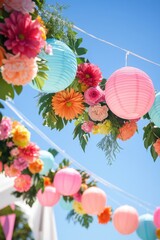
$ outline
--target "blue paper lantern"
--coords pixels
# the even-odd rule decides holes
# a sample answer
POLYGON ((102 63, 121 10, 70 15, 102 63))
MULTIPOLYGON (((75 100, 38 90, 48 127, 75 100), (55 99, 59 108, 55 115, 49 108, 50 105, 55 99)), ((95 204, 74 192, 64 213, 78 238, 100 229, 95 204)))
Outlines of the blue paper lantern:
MULTIPOLYGON (((47 66, 49 67, 49 71, 45 72, 48 74, 48 80, 46 80, 42 88, 42 91, 47 93, 54 92, 58 92, 65 89, 66 88, 70 85, 75 78, 77 67, 77 62, 76 57, 72 50, 64 43, 58 40, 53 39, 49 39, 48 38, 47 43, 51 45, 53 50, 53 55, 49 55, 43 52, 39 56, 46 60, 47 60, 47 66)), ((39 91, 41 91, 41 90, 37 88, 36 84, 30 83, 30 86, 39 91)))
POLYGON ((158 94, 157 92, 154 103, 151 108, 149 112, 149 116, 150 116, 152 122, 158 127, 160 127, 160 91, 158 94))
POLYGON ((41 150, 40 153, 40 157, 39 157, 42 161, 44 165, 42 171, 39 173, 42 175, 46 175, 49 171, 49 170, 53 169, 54 163, 54 159, 53 155, 49 152, 44 150, 41 150))
POLYGON ((62 196, 59 202, 61 207, 65 210, 66 210, 70 211, 73 207, 73 201, 65 201, 63 197, 62 196))
POLYGON ((139 225, 136 231, 138 236, 143 240, 155 240, 157 239, 156 234, 156 228, 153 222, 153 216, 149 214, 144 214, 139 217, 139 225))

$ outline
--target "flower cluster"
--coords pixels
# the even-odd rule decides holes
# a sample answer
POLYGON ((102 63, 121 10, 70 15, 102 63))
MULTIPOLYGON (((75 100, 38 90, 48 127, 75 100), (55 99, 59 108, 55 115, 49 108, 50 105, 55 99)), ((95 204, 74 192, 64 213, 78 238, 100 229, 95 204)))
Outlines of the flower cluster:
POLYGON ((39 71, 38 61, 40 61, 39 54, 43 49, 48 55, 53 50, 49 48, 52 46, 47 46, 46 39, 47 30, 41 17, 34 14, 36 5, 32 0, 26 0, 22 1, 16 0, 8 1, 10 0, 3 0, 0 6, 2 15, 1 18, 2 20, 0 24, 0 63, 2 79, 8 83, 14 86, 22 86, 30 82, 35 79, 39 71))

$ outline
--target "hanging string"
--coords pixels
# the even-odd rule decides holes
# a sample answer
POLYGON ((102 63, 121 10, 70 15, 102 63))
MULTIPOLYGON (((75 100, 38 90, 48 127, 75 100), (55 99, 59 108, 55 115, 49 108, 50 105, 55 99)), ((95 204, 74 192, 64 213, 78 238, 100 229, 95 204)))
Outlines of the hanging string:
POLYGON ((128 64, 128 57, 130 53, 131 52, 127 51, 125 57, 125 66, 129 65, 128 64))
POLYGON ((152 212, 154 211, 149 208, 151 208, 155 209, 157 207, 153 205, 140 199, 118 187, 100 177, 82 165, 73 158, 57 145, 45 134, 35 125, 15 107, 7 101, 4 101, 4 102, 8 107, 11 110, 28 126, 35 132, 44 140, 48 143, 55 149, 63 156, 67 159, 71 161, 71 163, 78 167, 79 168, 85 170, 94 180, 99 182, 103 184, 105 186, 115 190, 131 200, 133 202, 136 204, 138 203, 139 205, 140 206, 146 210, 146 209, 150 209, 151 213, 152 212))
POLYGON ((160 64, 146 58, 135 53, 131 51, 121 47, 117 45, 105 40, 95 36, 95 35, 89 33, 78 27, 74 25, 73 24, 73 28, 86 35, 99 41, 111 46, 127 53, 128 51, 129 53, 130 54, 140 59, 150 63, 159 67, 160 67, 160 64))

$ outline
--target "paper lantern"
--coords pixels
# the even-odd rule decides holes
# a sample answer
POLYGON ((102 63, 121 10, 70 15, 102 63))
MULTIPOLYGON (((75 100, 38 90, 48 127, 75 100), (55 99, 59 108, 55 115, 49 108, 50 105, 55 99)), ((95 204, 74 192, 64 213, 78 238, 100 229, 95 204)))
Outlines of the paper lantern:
POLYGON ((150 116, 152 122, 158 127, 160 127, 160 92, 157 94, 156 95, 155 100, 149 112, 149 116, 150 116))
POLYGON ((134 232, 137 229, 139 220, 138 219, 138 214, 136 209, 130 206, 126 205, 125 205, 116 209, 113 215, 113 222, 114 226, 119 233, 124 234, 130 234, 134 232))
POLYGON ((65 168, 60 170, 56 173, 56 174, 54 178, 54 185, 59 193, 60 193, 65 196, 67 196, 75 194, 80 189, 81 185, 81 180, 82 182, 81 176, 79 172, 72 168, 65 168))
POLYGON ((156 235, 156 227, 154 225, 153 220, 153 216, 149 214, 144 214, 139 217, 139 225, 136 232, 137 232, 137 234, 141 239, 146 240, 155 240, 157 238, 156 235))
POLYGON ((156 208, 156 209, 153 216, 154 223, 157 228, 160 228, 160 207, 156 208))
POLYGON ((43 164, 43 168, 41 172, 39 173, 42 175, 46 175, 49 171, 49 170, 53 169, 54 163, 54 159, 53 155, 49 152, 44 150, 40 150, 40 157, 39 157, 42 161, 44 165, 43 164))
MULTIPOLYGON (((42 88, 42 91, 47 93, 52 92, 57 92, 63 90, 71 84, 75 77, 77 68, 77 62, 76 57, 72 50, 64 43, 58 40, 53 39, 49 39, 48 38, 47 43, 51 45, 53 50, 53 55, 48 55, 44 53, 42 54, 41 52, 40 57, 46 60, 47 60, 47 66, 49 67, 49 71, 45 72, 48 74, 48 78, 42 88)), ((40 91, 41 90, 37 88, 36 84, 30 83, 30 86, 40 91)))
POLYGON ((65 210, 69 210, 68 211, 72 210, 73 206, 73 201, 65 201, 63 197, 62 196, 59 202, 60 206, 65 210))
POLYGON ((91 187, 84 191, 84 193, 82 195, 82 201, 81 199, 82 206, 85 211, 87 214, 98 215, 103 212, 104 209, 106 205, 106 196, 105 192, 101 189, 97 187, 91 187))
POLYGON ((155 97, 154 87, 152 81, 146 73, 139 69, 132 67, 127 66, 117 70, 110 76, 106 83, 105 90, 105 96, 106 102, 111 111, 116 115, 121 118, 128 119, 136 119, 142 116, 148 112, 153 104, 155 97))
POLYGON ((57 191, 55 187, 47 186, 49 187, 45 187, 45 189, 43 193, 40 189, 39 192, 38 190, 37 197, 39 201, 42 206, 49 206, 47 207, 51 206, 50 207, 55 205, 60 199, 60 195, 57 191))

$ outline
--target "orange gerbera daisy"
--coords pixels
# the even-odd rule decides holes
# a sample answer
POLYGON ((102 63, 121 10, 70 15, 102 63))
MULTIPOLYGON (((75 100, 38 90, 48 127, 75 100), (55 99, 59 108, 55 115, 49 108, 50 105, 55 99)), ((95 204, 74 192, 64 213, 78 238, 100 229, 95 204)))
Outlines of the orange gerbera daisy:
POLYGON ((84 110, 84 107, 83 102, 84 102, 82 93, 76 92, 75 91, 75 90, 71 88, 72 89, 67 89, 60 92, 57 92, 52 98, 52 107, 55 112, 55 114, 62 118, 64 118, 67 120, 71 120, 77 118, 79 114, 82 114, 84 110))
POLYGON ((112 212, 111 207, 106 207, 103 212, 99 215, 98 216, 98 221, 100 224, 104 224, 108 223, 111 219, 111 216, 112 212))

